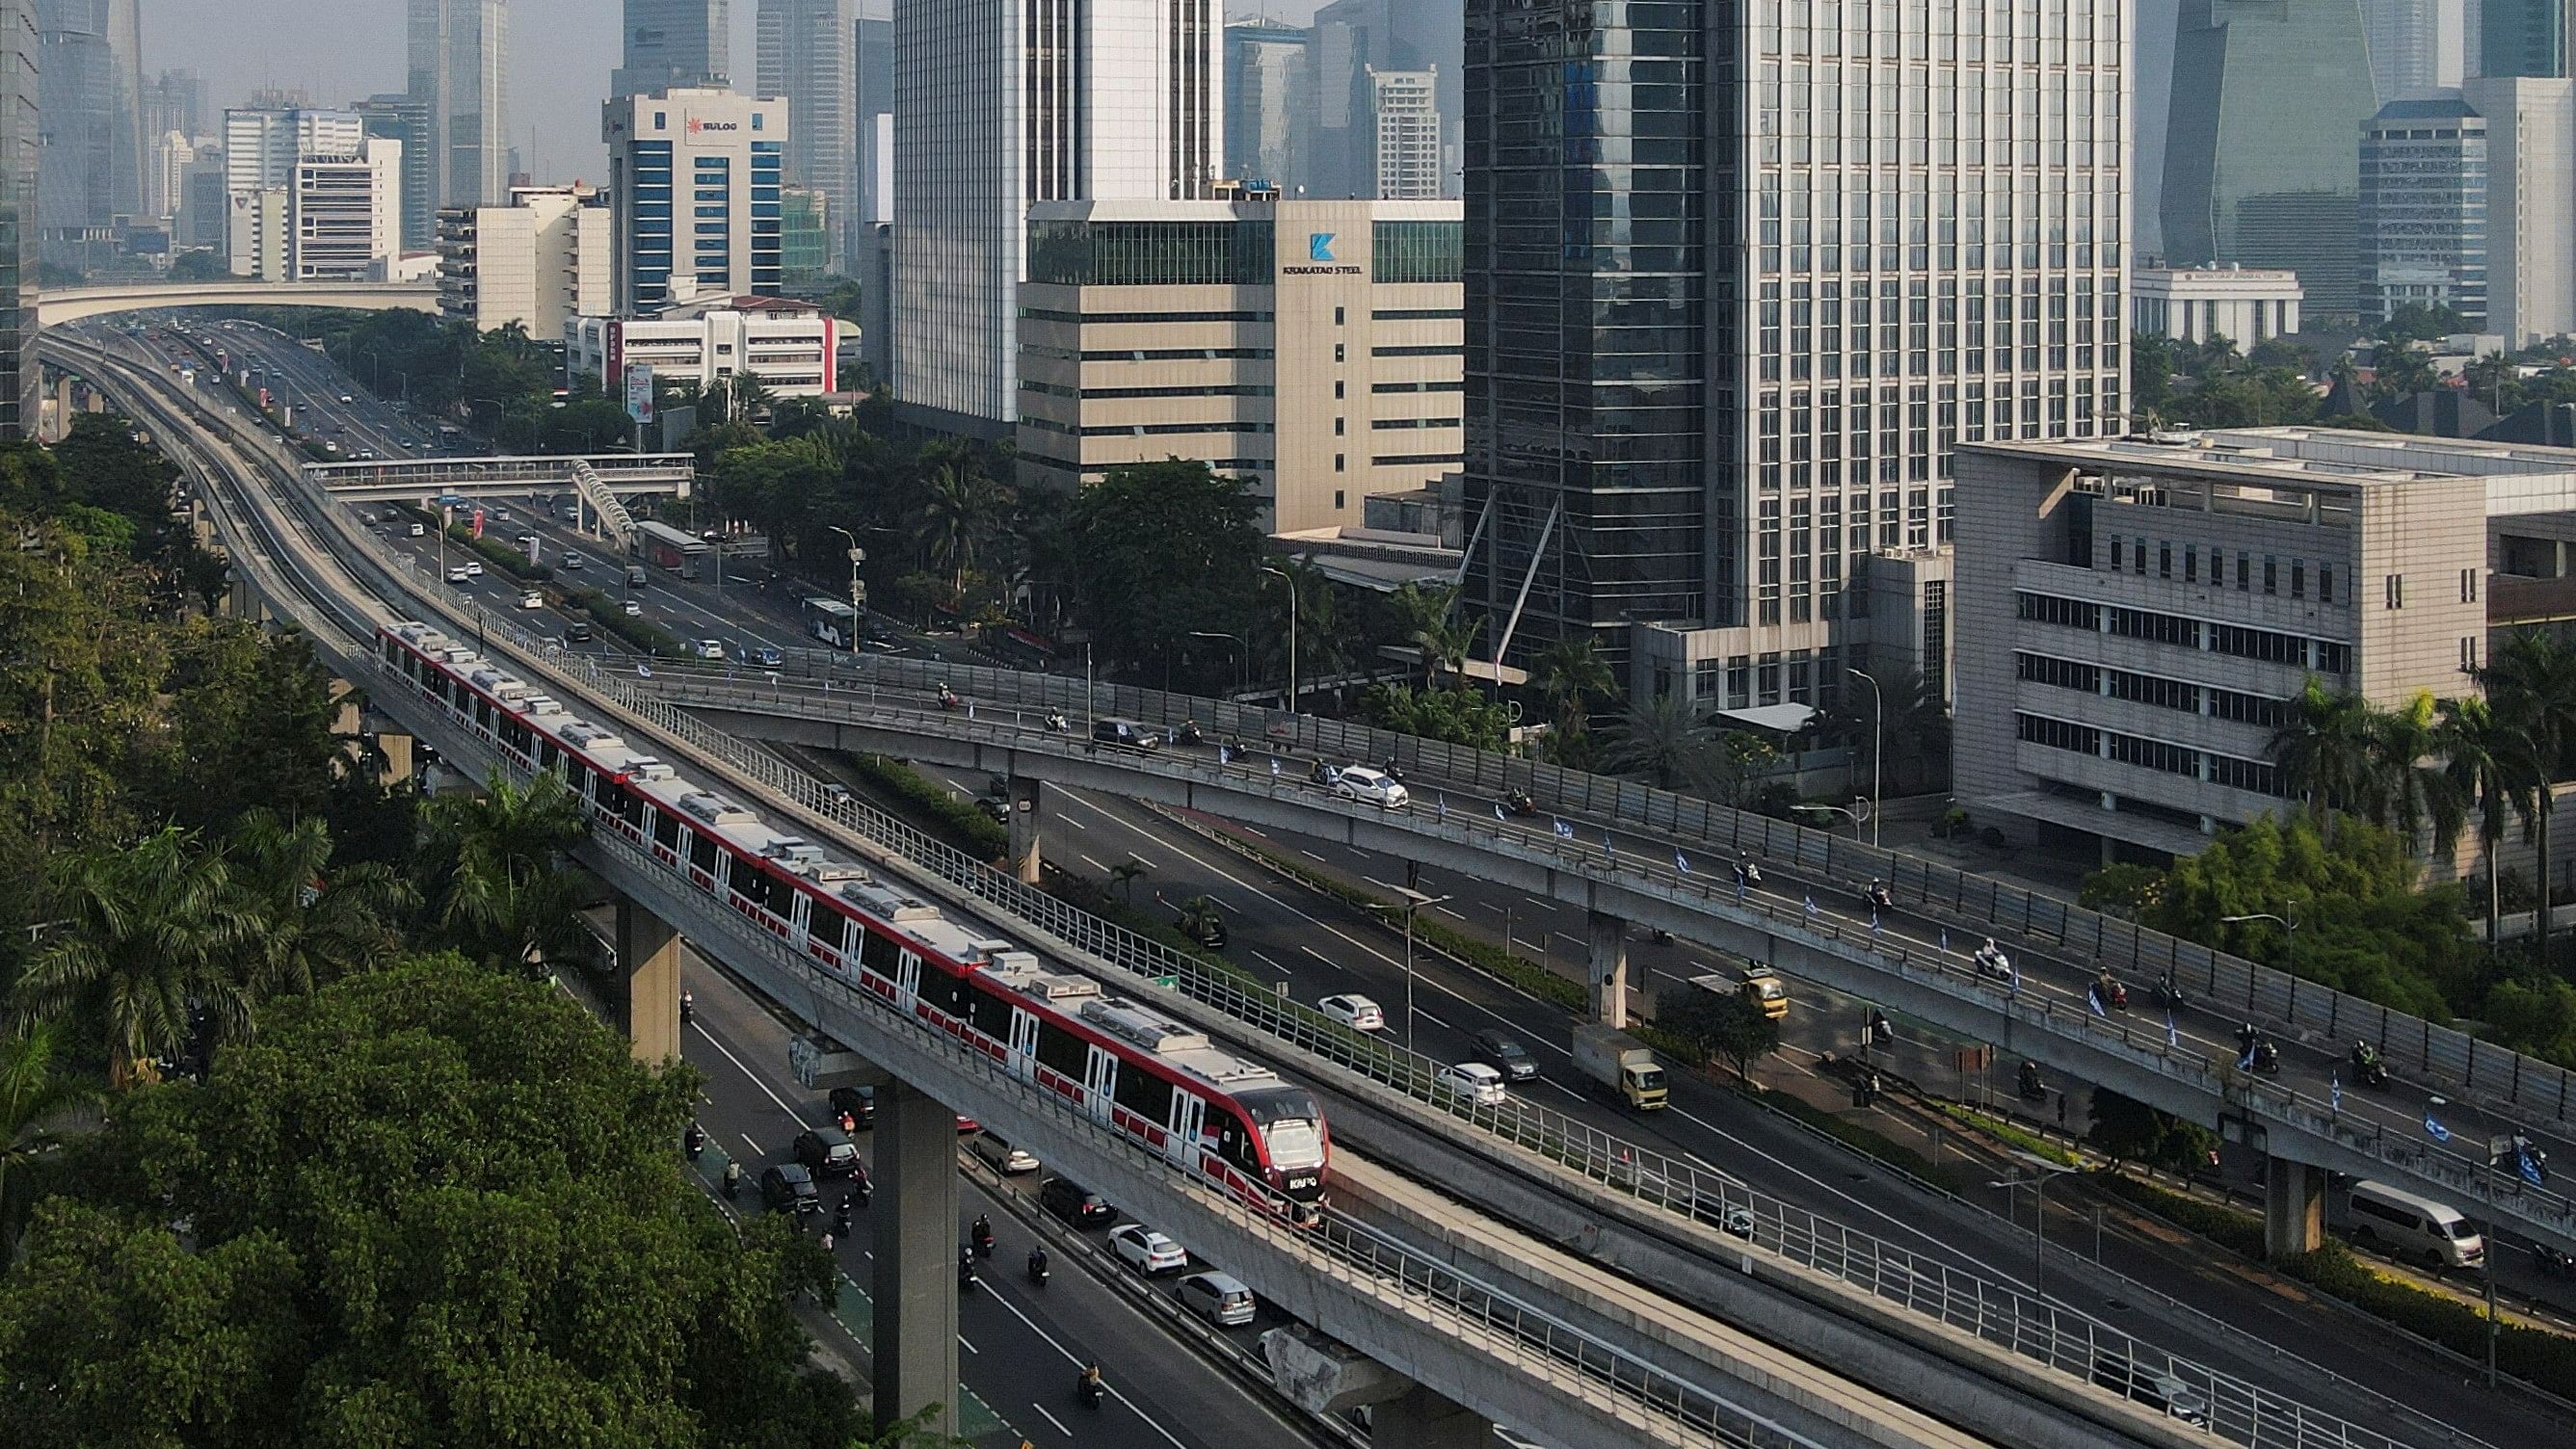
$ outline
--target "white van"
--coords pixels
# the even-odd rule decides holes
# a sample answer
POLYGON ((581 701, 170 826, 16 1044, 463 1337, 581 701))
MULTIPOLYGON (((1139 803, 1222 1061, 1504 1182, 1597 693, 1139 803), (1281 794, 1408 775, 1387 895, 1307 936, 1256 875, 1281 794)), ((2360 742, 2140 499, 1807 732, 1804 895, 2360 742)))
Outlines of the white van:
POLYGON ((2455 1208, 2370 1179, 2353 1182, 2348 1207, 2350 1232, 2357 1242, 2378 1246, 2398 1258, 2424 1261, 2435 1269, 2476 1267, 2484 1261, 2485 1247, 2479 1234, 2455 1208))

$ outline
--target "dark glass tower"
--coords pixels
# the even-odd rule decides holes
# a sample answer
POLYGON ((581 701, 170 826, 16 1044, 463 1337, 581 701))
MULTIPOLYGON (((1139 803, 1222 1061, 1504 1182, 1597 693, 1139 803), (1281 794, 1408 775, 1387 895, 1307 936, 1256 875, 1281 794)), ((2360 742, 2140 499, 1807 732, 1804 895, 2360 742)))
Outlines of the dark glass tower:
POLYGON ((36 67, 39 39, 27 0, 0 0, 0 439, 32 437, 38 415, 40 376, 31 351, 37 334, 35 307, 39 122, 36 67))

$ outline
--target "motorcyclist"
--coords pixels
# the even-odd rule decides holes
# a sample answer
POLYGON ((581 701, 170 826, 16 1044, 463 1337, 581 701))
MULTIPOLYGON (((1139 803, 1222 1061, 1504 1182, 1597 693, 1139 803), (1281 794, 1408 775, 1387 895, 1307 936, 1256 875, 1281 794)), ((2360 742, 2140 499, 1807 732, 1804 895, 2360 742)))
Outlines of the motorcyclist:
POLYGON ((729 1199, 737 1198, 739 1192, 742 1174, 740 1161, 729 1161, 726 1165, 723 1177, 723 1193, 729 1199))
POLYGON ((1883 909, 1892 907, 1892 895, 1883 881, 1873 878, 1868 888, 1868 898, 1872 905, 1883 909))
POLYGON ((1105 1395, 1105 1386, 1098 1363, 1094 1362, 1086 1365, 1077 1380, 1077 1394, 1087 1406, 1095 1406, 1105 1395))
POLYGON ((993 1250, 994 1238, 988 1219, 980 1213, 972 1225, 972 1239, 976 1252, 983 1256, 989 1256, 993 1250))
POLYGON ((692 1121, 684 1131, 684 1146, 688 1156, 693 1160, 700 1156, 706 1140, 704 1131, 698 1123, 692 1121))
POLYGON ((684 990, 680 997, 679 1008, 681 1023, 686 1024, 693 1022, 694 1010, 694 998, 691 992, 684 990))
POLYGON ((1046 717, 1046 727, 1050 732, 1063 733, 1069 731, 1069 722, 1064 714, 1060 711, 1051 711, 1046 717))
POLYGON ((959 1283, 961 1288, 971 1287, 977 1282, 974 1264, 974 1256, 971 1249, 961 1249, 959 1264, 959 1283))
POLYGON ((1032 1247, 1027 1259, 1027 1272, 1033 1281, 1043 1283, 1049 1275, 1049 1257, 1043 1247, 1032 1247))

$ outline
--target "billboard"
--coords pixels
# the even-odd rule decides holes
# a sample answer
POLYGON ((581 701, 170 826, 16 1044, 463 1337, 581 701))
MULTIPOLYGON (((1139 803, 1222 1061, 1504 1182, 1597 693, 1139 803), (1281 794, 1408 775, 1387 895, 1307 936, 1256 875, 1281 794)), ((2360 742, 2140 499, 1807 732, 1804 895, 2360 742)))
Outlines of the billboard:
POLYGON ((653 422, 654 403, 653 372, 651 366, 645 363, 630 363, 625 366, 623 375, 627 410, 636 424, 645 425, 653 422))

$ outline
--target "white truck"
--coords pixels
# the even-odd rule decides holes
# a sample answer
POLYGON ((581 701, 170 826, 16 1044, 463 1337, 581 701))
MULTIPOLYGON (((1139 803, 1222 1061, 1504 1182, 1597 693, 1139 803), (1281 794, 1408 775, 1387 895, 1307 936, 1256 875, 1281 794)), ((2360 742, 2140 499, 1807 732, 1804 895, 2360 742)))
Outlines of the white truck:
POLYGON ((1597 1023, 1580 1023, 1573 1028, 1572 1053, 1576 1067, 1584 1075, 1640 1112, 1666 1108, 1668 1091, 1663 1068, 1656 1062, 1651 1052, 1620 1031, 1597 1023))

